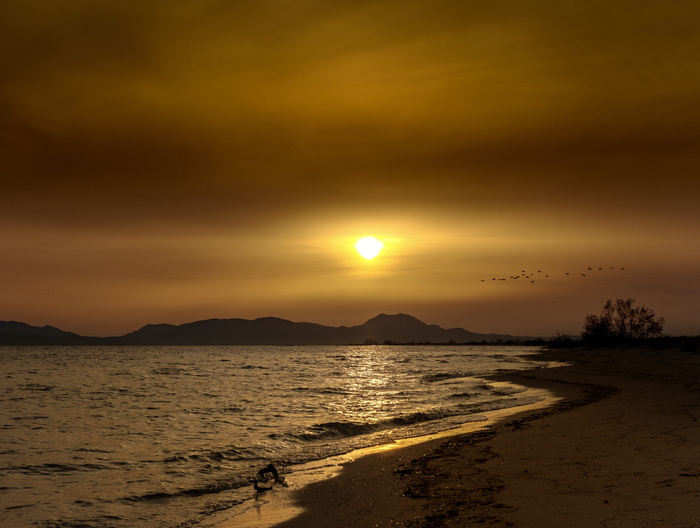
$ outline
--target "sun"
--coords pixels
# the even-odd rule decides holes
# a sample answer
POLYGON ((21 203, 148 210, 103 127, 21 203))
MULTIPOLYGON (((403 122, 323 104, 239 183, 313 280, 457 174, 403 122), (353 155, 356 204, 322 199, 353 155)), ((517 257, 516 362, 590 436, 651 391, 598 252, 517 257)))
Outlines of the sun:
POLYGON ((370 260, 376 257, 380 252, 383 248, 382 242, 377 239, 373 237, 365 237, 358 240, 354 246, 360 255, 366 259, 370 260))

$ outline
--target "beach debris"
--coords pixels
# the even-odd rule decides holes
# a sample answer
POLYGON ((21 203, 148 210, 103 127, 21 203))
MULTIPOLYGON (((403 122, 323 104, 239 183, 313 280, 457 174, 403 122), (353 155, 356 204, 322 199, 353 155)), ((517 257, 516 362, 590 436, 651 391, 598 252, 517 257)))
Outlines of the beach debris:
POLYGON ((258 471, 254 480, 253 485, 254 488, 259 494, 270 490, 277 484, 284 486, 288 485, 284 477, 280 476, 279 473, 273 464, 269 464, 258 471))

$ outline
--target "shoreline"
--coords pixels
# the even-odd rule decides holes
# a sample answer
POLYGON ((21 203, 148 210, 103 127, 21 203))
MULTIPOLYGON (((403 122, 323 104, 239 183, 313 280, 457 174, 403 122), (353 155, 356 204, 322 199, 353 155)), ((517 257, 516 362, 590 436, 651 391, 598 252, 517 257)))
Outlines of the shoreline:
POLYGON ((586 528, 597 525, 620 528, 646 526, 670 528, 700 527, 696 512, 700 505, 700 412, 696 407, 700 392, 700 354, 670 350, 632 349, 542 351, 537 356, 569 364, 486 379, 553 391, 558 401, 541 409, 518 410, 489 425, 472 424, 476 429, 372 453, 344 464, 338 474, 281 494, 273 493, 247 525, 237 518, 201 526, 217 528, 283 528, 388 527, 425 528, 475 526, 538 528, 542 526, 586 528), (271 503, 280 506, 277 524, 265 517, 271 503))
MULTIPOLYGON (((478 414, 481 419, 465 423, 458 427, 435 433, 420 436, 397 439, 391 442, 358 449, 343 454, 292 466, 292 471, 284 474, 289 487, 275 486, 272 491, 256 495, 248 502, 223 512, 218 516, 210 516, 197 524, 197 528, 275 528, 293 522, 307 511, 306 506, 299 503, 299 496, 314 488, 343 477, 348 469, 356 470, 365 465, 374 466, 374 458, 393 460, 397 454, 404 457, 409 453, 421 453, 429 446, 438 446, 454 437, 461 436, 479 435, 501 421, 524 415, 541 412, 559 403, 561 399, 554 396, 547 389, 528 389, 528 395, 540 397, 539 401, 521 406, 485 411, 478 414)), ((483 379, 495 385, 509 386, 514 384, 512 380, 484 376, 483 379)), ((383 479, 372 469, 367 474, 371 480, 383 479)), ((392 469, 392 465, 380 462, 377 467, 392 469)), ((348 494, 346 489, 340 495, 348 494)))
MULTIPOLYGON (((538 398, 534 403, 480 412, 474 416, 480 418, 448 430, 416 437, 400 438, 391 442, 362 448, 343 454, 292 466, 291 471, 283 473, 289 487, 276 485, 271 491, 254 495, 248 501, 200 520, 196 526, 200 528, 270 528, 285 525, 306 512, 306 506, 299 504, 298 497, 311 487, 319 486, 342 476, 349 468, 354 469, 367 463, 375 457, 392 459, 398 451, 402 457, 410 453, 422 454, 427 446, 437 446, 454 437, 479 434, 501 422, 520 416, 544 412, 549 408, 563 402, 563 397, 557 396, 548 384, 523 383, 518 374, 509 373, 481 377, 490 384, 504 388, 515 386, 525 388, 527 396, 538 398)), ((370 478, 375 480, 380 477, 369 471, 370 478)), ((380 462, 381 467, 391 467, 390 463, 380 462)), ((580 388, 574 388, 569 392, 577 392, 580 388)), ((556 358, 549 363, 560 363, 556 358)))
MULTIPOLYGON (((349 518, 353 527, 361 528, 398 526, 431 528, 451 524, 442 524, 442 520, 455 517, 455 509, 464 504, 466 495, 462 485, 451 481, 455 478, 467 479, 475 494, 469 501, 473 505, 489 500, 496 487, 491 479, 485 479, 482 473, 474 468, 486 459, 481 446, 507 430, 521 428, 528 422, 566 411, 606 397, 610 389, 586 383, 563 383, 539 378, 537 374, 551 369, 538 369, 516 374, 484 376, 490 382, 507 382, 525 386, 530 390, 543 390, 551 393, 550 397, 529 408, 512 408, 500 413, 484 424, 446 432, 439 438, 415 442, 409 446, 367 456, 347 465, 337 477, 312 484, 297 491, 294 505, 302 511, 293 518, 273 525, 269 528, 340 528, 348 525, 349 518), (437 486, 436 492, 429 489, 437 486)), ((472 515, 468 522, 479 524, 492 522, 486 518, 475 519, 472 515)), ((237 523, 219 528, 238 528, 237 523)))
POLYGON ((289 528, 391 527, 426 528, 475 526, 537 528, 544 526, 582 528, 593 526, 687 528, 700 527, 696 514, 700 501, 700 410, 696 405, 700 394, 700 354, 672 349, 549 350, 537 354, 553 361, 568 361, 566 365, 484 378, 552 391, 558 400, 542 409, 517 410, 488 425, 476 423, 473 430, 371 453, 334 468, 336 475, 270 496, 246 518, 231 518, 201 525, 207 528, 289 528))

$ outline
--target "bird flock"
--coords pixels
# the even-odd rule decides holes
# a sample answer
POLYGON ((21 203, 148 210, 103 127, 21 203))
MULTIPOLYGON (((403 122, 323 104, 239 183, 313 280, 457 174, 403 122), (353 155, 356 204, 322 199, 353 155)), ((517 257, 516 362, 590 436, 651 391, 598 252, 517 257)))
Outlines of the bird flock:
POLYGON ((537 281, 542 281, 553 278, 557 276, 570 277, 588 277, 604 271, 626 271, 625 267, 587 267, 587 269, 576 272, 563 272, 555 274, 541 270, 531 270, 533 271, 522 270, 517 274, 510 275, 507 277, 493 277, 486 279, 481 279, 481 282, 488 282, 495 281, 499 282, 516 281, 534 283, 537 281))

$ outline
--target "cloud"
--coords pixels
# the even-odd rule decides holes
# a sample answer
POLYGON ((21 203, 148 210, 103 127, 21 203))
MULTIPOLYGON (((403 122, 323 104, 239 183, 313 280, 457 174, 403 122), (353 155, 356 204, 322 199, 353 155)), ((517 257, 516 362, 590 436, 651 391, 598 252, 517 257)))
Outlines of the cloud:
MULTIPOLYGON (((255 293, 235 275, 269 279, 289 304, 315 302, 313 274, 323 277, 318 290, 341 293, 349 263, 304 246, 378 231, 389 237, 414 237, 417 249, 386 283, 387 306, 395 306, 403 281, 431 284, 443 292, 464 278, 463 266, 481 270, 533 253, 579 257, 584 250, 645 256, 632 250, 650 244, 676 256, 684 240, 697 238, 697 220, 700 64, 697 60, 699 7, 690 2, 646 2, 633 8, 604 1, 474 2, 432 1, 153 1, 139 4, 111 1, 7 0, 0 5, 0 75, 0 170, 4 176, 0 212, 17 275, 23 267, 37 275, 46 257, 80 273, 150 277, 167 267, 167 277, 211 276, 197 294, 192 284, 170 292, 161 282, 150 287, 165 298, 197 299, 198 306, 222 306, 216 280, 245 293, 248 304, 255 293), (47 256, 23 253, 23 246, 41 247, 47 256), (122 241, 119 252, 93 240, 122 241), (204 250, 192 242, 215 237, 204 250), (118 255, 138 255, 132 263, 118 255)), ((125 288, 104 283, 110 295, 125 288)), ((272 285, 261 297, 275 299, 272 285)))

